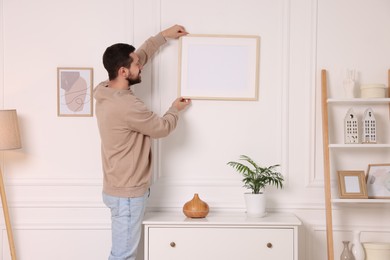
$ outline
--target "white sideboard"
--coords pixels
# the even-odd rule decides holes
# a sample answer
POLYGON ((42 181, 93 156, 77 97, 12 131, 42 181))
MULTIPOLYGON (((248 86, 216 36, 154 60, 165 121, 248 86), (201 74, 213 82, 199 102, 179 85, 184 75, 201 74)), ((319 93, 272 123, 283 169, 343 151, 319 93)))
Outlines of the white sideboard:
POLYGON ((145 260, 214 260, 218 259, 231 260, 243 259, 248 260, 268 259, 277 260, 298 260, 298 229, 302 222, 294 215, 281 213, 269 214, 262 218, 248 218, 245 213, 210 213, 206 218, 200 219, 194 219, 186 218, 182 213, 152 212, 146 215, 144 220, 145 260))

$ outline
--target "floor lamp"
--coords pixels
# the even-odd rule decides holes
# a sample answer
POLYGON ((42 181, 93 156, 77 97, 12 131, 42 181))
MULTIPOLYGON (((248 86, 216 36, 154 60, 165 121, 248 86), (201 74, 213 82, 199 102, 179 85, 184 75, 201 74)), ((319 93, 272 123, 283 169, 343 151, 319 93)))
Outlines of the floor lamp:
MULTIPOLYGON (((21 148, 21 143, 18 124, 17 114, 16 110, 0 110, 0 151, 17 149, 21 148)), ((16 260, 16 256, 14 242, 11 225, 8 208, 5 189, 3 179, 3 175, 0 168, 0 190, 2 205, 6 227, 11 256, 12 260, 16 260)))

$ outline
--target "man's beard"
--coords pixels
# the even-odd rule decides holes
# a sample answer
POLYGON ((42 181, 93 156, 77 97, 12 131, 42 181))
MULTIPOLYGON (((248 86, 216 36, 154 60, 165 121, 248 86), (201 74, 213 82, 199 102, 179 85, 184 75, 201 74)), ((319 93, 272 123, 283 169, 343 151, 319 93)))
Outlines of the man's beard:
POLYGON ((132 78, 131 76, 133 75, 131 75, 125 79, 128 81, 128 86, 131 86, 137 84, 141 82, 141 75, 140 77, 141 71, 139 71, 139 73, 136 78, 132 78))

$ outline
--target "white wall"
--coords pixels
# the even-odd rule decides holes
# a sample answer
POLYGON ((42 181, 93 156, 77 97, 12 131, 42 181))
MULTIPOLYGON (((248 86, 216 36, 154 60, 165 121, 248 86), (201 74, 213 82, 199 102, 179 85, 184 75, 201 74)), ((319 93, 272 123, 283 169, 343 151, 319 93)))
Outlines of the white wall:
MULTIPOLYGON (((183 204, 191 198, 195 192, 208 202, 213 212, 244 211, 240 176, 226 165, 228 161, 238 159, 240 154, 247 154, 264 164, 280 163, 287 181, 283 190, 268 189, 269 211, 286 211, 295 213, 304 223, 301 260, 326 259, 325 214, 324 209, 320 110, 319 103, 319 70, 325 67, 330 73, 331 94, 342 95, 339 89, 342 73, 347 68, 355 68, 361 72, 361 81, 387 83, 387 71, 390 67, 390 30, 390 3, 385 0, 364 1, 286 0, 267 1, 263 0, 195 1, 163 0, 125 1, 82 0, 56 1, 0 0, 1 11, 0 42, 0 107, 18 109, 24 149, 5 153, 2 159, 18 257, 22 260, 37 259, 106 259, 110 245, 110 226, 109 213, 101 201, 101 185, 100 146, 95 117, 57 117, 56 67, 93 67, 95 85, 107 77, 101 62, 101 56, 106 47, 117 42, 128 42, 138 47, 146 38, 175 23, 184 25, 190 33, 215 34, 253 34, 261 36, 260 59, 260 101, 195 101, 183 115, 175 132, 167 138, 154 142, 155 181, 148 210, 165 210, 180 211, 183 204)), ((178 41, 170 41, 143 73, 143 83, 134 89, 153 110, 161 114, 169 107, 177 93, 178 41)), ((363 240, 390 240, 389 224, 375 222, 377 215, 389 217, 388 207, 363 206, 358 208, 336 207, 334 212, 335 234, 335 259, 341 254, 341 239, 352 239, 351 231, 358 228, 364 229, 363 240), (378 233, 379 226, 386 231, 378 233)), ((4 225, 1 221, 0 260, 10 260, 4 225)))

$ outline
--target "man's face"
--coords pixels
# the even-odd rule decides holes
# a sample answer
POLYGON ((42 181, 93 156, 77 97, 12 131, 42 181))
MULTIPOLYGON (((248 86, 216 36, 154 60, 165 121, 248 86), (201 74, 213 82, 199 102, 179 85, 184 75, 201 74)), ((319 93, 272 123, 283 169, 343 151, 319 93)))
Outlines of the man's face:
POLYGON ((141 71, 143 66, 139 63, 139 58, 134 52, 130 54, 130 56, 133 60, 130 66, 129 73, 128 77, 126 78, 129 86, 137 84, 141 82, 141 71))

